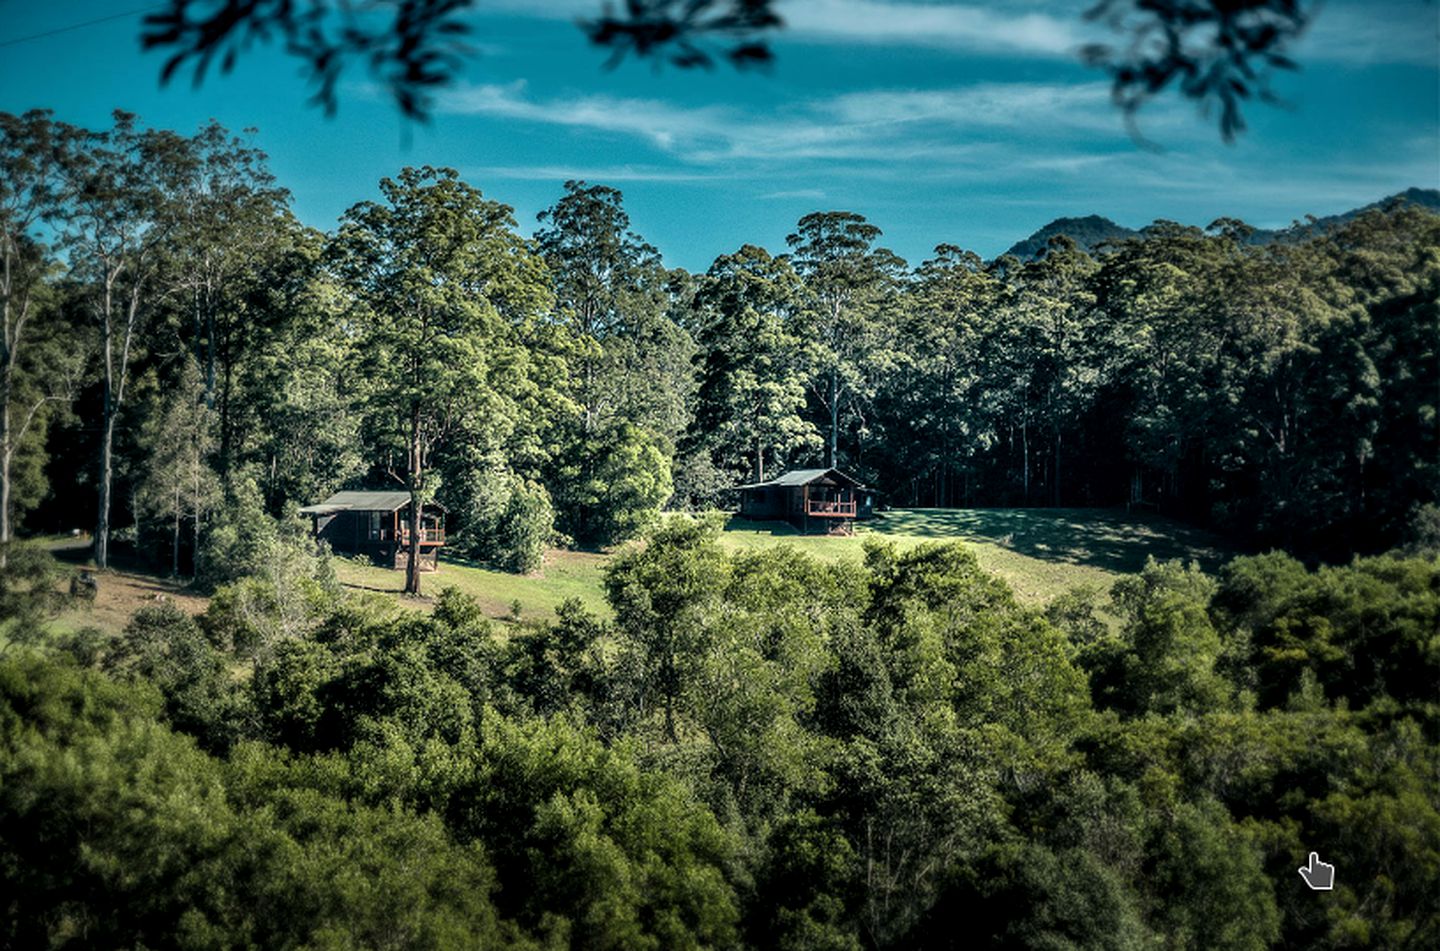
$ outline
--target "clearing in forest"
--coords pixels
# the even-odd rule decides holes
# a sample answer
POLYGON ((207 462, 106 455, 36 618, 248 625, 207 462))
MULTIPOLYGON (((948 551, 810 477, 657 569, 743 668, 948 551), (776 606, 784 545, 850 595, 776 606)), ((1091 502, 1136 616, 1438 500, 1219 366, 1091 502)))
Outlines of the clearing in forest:
MULTIPOLYGON (((730 550, 741 550, 784 544, 826 560, 862 558, 864 539, 878 534, 903 548, 929 541, 960 540, 972 547, 982 567, 1008 581, 1022 602, 1037 607, 1074 586, 1089 585, 1104 593, 1115 580, 1142 567, 1146 558, 1194 560, 1211 572, 1234 553, 1220 538, 1172 520, 1105 509, 896 509, 860 524, 854 536, 803 535, 785 523, 730 519, 720 543, 730 550)), ((554 550, 540 571, 520 576, 449 561, 423 579, 429 596, 450 585, 476 597, 488 615, 498 618, 509 616, 518 600, 521 618, 547 618, 564 598, 577 597, 592 610, 607 613, 601 581, 606 554, 554 550)), ((341 581, 353 589, 400 594, 404 573, 343 560, 336 565, 341 581)))

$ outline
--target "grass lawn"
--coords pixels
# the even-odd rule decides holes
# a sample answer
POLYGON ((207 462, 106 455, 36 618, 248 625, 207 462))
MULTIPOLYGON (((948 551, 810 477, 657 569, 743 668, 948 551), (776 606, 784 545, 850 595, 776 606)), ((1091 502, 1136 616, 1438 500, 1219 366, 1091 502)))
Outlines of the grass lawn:
MULTIPOLYGON (((607 556, 595 553, 551 550, 541 571, 528 575, 516 575, 443 560, 438 571, 422 576, 423 597, 419 599, 400 599, 400 604, 427 611, 433 606, 433 599, 443 588, 453 586, 476 598, 487 615, 493 618, 510 617, 514 601, 520 602, 522 619, 549 618, 557 605, 568 598, 578 598, 593 612, 608 614, 601 584, 601 569, 607 556)), ((404 572, 364 564, 348 559, 336 559, 336 572, 342 584, 351 589, 400 595, 404 586, 404 572)))
MULTIPOLYGON (((95 627, 110 633, 119 633, 140 608, 168 601, 193 615, 202 613, 208 605, 208 597, 191 592, 184 583, 137 570, 122 568, 96 574, 97 584, 96 598, 92 604, 64 611, 51 622, 51 630, 62 633, 72 632, 85 627, 95 627)), ((77 566, 94 568, 89 556, 89 539, 66 536, 55 536, 35 539, 63 561, 77 566)))
MULTIPOLYGON (((803 536, 785 523, 731 519, 720 543, 734 551, 784 544, 826 560, 861 559, 863 541, 872 534, 887 538, 903 549, 928 541, 959 539, 971 547, 982 567, 1008 581, 1023 604, 1040 606, 1075 585, 1089 585, 1105 592, 1119 576, 1138 570, 1148 557, 1193 559, 1212 571, 1235 552, 1213 535, 1165 518, 1100 509, 912 509, 888 511, 859 526, 854 536, 803 536)), ((454 586, 478 599, 485 614, 496 619, 508 618, 518 600, 522 619, 548 619, 561 601, 574 596, 596 613, 608 615, 601 584, 605 553, 551 551, 541 571, 528 575, 514 575, 455 562, 442 562, 439 572, 423 576, 423 599, 398 599, 400 604, 416 610, 431 610, 434 596, 447 586, 454 586)), ((61 615, 56 627, 71 630, 88 624, 118 632, 136 609, 166 598, 193 614, 203 611, 208 600, 166 580, 138 572, 114 571, 99 575, 99 592, 94 607, 61 615)), ((403 587, 404 573, 345 559, 336 559, 337 576, 348 589, 399 596, 403 587)))
MULTIPOLYGON (((985 569, 1008 581, 1023 603, 1039 606, 1076 585, 1091 585, 1104 593, 1119 576, 1138 570, 1148 557, 1194 559, 1211 571, 1234 553, 1214 536, 1167 519, 1094 509, 890 510, 860 527, 854 537, 803 535, 785 523, 755 522, 732 517, 720 543, 734 551, 784 544, 826 560, 861 558, 864 538, 879 534, 903 548, 929 541, 958 539, 970 546, 985 569)), ((601 588, 601 573, 608 556, 600 553, 551 551, 542 570, 530 575, 520 576, 444 561, 439 572, 424 576, 425 599, 401 602, 428 611, 433 595, 452 585, 476 597, 489 617, 500 618, 510 615, 512 602, 519 601, 523 618, 547 618, 562 600, 574 596, 601 615, 608 613, 601 588)), ((353 589, 398 594, 403 586, 403 573, 340 559, 336 569, 343 583, 353 589)))
POLYGON ((208 597, 191 592, 181 584, 151 575, 129 571, 114 570, 96 575, 98 585, 95 602, 91 605, 65 611, 52 621, 52 629, 58 632, 71 632, 86 627, 95 627, 111 633, 119 633, 138 609, 168 601, 194 616, 204 612, 209 602, 208 597))
POLYGON ((1177 558, 1196 561, 1211 572, 1235 553, 1219 537, 1166 518, 1107 509, 895 509, 859 524, 855 536, 806 536, 784 523, 731 519, 722 542, 735 550, 784 542, 822 558, 860 558, 865 538, 880 535, 904 549, 927 541, 962 540, 973 550, 982 567, 1007 581, 1023 603, 1039 606, 1076 585, 1089 585, 1104 591, 1122 575, 1140 570, 1149 555, 1161 560, 1177 558))

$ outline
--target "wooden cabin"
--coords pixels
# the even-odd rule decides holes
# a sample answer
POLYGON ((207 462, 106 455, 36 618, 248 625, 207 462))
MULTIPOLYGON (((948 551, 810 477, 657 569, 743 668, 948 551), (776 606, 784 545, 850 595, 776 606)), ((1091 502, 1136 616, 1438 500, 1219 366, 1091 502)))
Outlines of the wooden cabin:
POLYGON ((741 497, 739 513, 742 517, 759 520, 785 520, 803 532, 852 533, 854 520, 869 518, 873 515, 876 492, 835 468, 793 470, 769 481, 738 486, 741 497))
MULTIPOLYGON (((311 518, 315 539, 328 543, 333 552, 368 556, 377 564, 402 570, 406 568, 411 541, 410 518, 410 494, 406 491, 342 491, 319 503, 298 509, 300 514, 311 518)), ((444 508, 432 502, 424 505, 418 551, 421 571, 437 571, 439 549, 445 545, 444 508)))

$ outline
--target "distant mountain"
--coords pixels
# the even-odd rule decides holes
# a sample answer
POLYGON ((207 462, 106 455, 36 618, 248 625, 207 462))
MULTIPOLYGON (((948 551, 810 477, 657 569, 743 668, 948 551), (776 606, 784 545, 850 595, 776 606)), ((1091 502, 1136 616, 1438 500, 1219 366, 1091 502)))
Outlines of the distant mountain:
POLYGON ((1006 253, 1024 259, 1034 258, 1045 247, 1052 236, 1063 234, 1069 237, 1086 250, 1092 250, 1102 242, 1108 240, 1119 240, 1140 235, 1138 231, 1122 226, 1107 218, 1097 215, 1083 217, 1069 217, 1056 219, 1014 245, 1006 253))
MULTIPOLYGON (((1032 259, 1045 247, 1053 235, 1066 234, 1087 250, 1093 250, 1102 242, 1141 236, 1145 232, 1126 227, 1098 214, 1084 217, 1069 217, 1056 219, 1015 244, 1006 253, 1025 260, 1032 259)), ((1300 241, 1344 224, 1367 210, 1384 207, 1396 199, 1440 212, 1440 190, 1411 188, 1403 192, 1346 212, 1317 219, 1313 222, 1297 222, 1289 227, 1280 229, 1257 229, 1250 241, 1256 244, 1300 241)))
POLYGON ((1257 230, 1251 238, 1251 243, 1262 244, 1299 241, 1331 230, 1344 224, 1365 212, 1384 207, 1396 200, 1440 212, 1440 190, 1432 189, 1412 188, 1364 206, 1338 214, 1316 219, 1313 223, 1299 221, 1285 229, 1257 230))

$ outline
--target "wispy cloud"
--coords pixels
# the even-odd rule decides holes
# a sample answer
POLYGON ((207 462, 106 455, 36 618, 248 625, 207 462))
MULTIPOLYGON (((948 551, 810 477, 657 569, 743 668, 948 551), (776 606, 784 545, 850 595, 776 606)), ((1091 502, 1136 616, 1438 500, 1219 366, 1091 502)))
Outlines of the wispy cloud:
POLYGON ((1071 56, 1093 31, 1082 18, 1083 5, 1076 4, 1068 15, 1038 10, 997 9, 978 5, 944 3, 888 2, 881 0, 790 0, 778 6, 787 26, 784 35, 798 41, 913 46, 956 49, 970 52, 1051 57, 1071 56))
POLYGON ((486 116, 573 128, 637 139, 672 157, 691 164, 708 166, 736 162, 778 162, 814 159, 893 162, 925 158, 938 161, 963 159, 984 143, 1022 129, 1044 128, 1051 136, 1084 135, 1123 141, 1123 135, 1104 84, 987 83, 955 88, 874 90, 797 102, 779 108, 757 111, 715 106, 688 108, 666 101, 604 96, 532 97, 523 81, 508 84, 470 85, 442 94, 437 108, 443 113, 486 116), (957 142, 956 129, 970 133, 957 142))
POLYGON ((735 177, 721 170, 692 170, 644 165, 621 165, 604 166, 562 165, 495 165, 466 167, 463 172, 467 178, 478 180, 499 179, 522 181, 551 181, 584 180, 596 182, 656 182, 675 183, 720 181, 735 177))
POLYGON ((1037 122, 1057 124, 1063 127, 1113 130, 1117 128, 1107 82, 1095 82, 1071 85, 1040 83, 986 83, 957 88, 933 89, 881 90, 844 94, 830 101, 824 108, 842 122, 868 125, 904 123, 937 123, 949 126, 1000 128, 1032 127, 1037 122))
POLYGON ((821 200, 826 197, 826 191, 816 188, 807 188, 803 189, 771 191, 757 196, 761 200, 775 200, 802 199, 821 200))
POLYGON ((1387 64, 1404 64, 1424 66, 1440 69, 1440 13, 1432 0, 1367 0, 1359 4, 1330 3, 1321 7, 1310 28, 1295 46, 1295 57, 1303 62, 1310 60, 1358 65, 1387 64))
POLYGON ((727 121, 721 110, 712 108, 683 108, 661 100, 631 99, 594 95, 544 101, 529 97, 524 79, 505 84, 470 84, 449 89, 439 96, 436 109, 442 113, 461 115, 480 115, 630 134, 646 139, 660 148, 670 150, 679 143, 703 137, 727 121))

